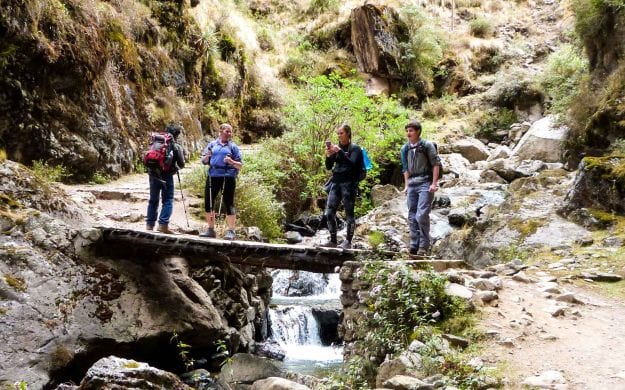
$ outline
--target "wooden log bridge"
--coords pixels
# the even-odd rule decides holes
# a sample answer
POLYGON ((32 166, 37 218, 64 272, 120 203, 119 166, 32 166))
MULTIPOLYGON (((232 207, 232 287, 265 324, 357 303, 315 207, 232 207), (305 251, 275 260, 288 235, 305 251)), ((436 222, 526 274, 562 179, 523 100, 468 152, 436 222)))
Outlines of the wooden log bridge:
POLYGON ((358 259, 360 255, 371 253, 365 250, 264 243, 247 241, 212 239, 189 235, 168 235, 156 232, 114 228, 108 227, 101 227, 102 237, 95 245, 97 254, 111 256, 143 259, 147 260, 152 259, 156 256, 169 255, 181 256, 193 261, 209 263, 226 263, 284 269, 300 270, 323 273, 335 273, 344 262, 358 259))

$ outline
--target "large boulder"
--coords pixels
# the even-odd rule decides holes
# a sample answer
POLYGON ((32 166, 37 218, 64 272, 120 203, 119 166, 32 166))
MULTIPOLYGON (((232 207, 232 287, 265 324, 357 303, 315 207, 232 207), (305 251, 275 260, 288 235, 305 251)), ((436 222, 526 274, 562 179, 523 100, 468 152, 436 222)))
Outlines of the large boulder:
POLYGON ((451 147, 454 152, 459 153, 470 162, 473 163, 477 161, 486 160, 490 155, 490 153, 487 146, 480 141, 474 138, 464 138, 454 142, 451 147))
POLYGON ((225 382, 230 383, 252 384, 256 381, 272 377, 284 377, 285 374, 275 361, 249 354, 239 353, 233 356, 231 360, 227 361, 223 366, 219 378, 225 382))
MULTIPOLYGON (((399 79, 401 75, 399 62, 400 54, 399 36, 405 35, 405 27, 399 19, 397 12, 392 8, 382 5, 366 4, 351 11, 351 39, 359 70, 377 77, 385 79, 399 79)), ((376 85, 380 84, 378 79, 376 85)))
POLYGON ((534 122, 530 128, 521 139, 514 149, 511 155, 523 160, 540 160, 544 162, 556 162, 561 161, 562 145, 569 131, 568 127, 555 125, 554 116, 547 116, 535 122, 534 122))
POLYGON ((143 389, 156 388, 178 390, 193 389, 186 385, 174 374, 154 368, 145 363, 120 358, 112 356, 98 360, 87 372, 84 378, 81 382, 77 390, 102 390, 125 389, 143 389))
POLYGON ((253 383, 251 390, 310 390, 310 387, 298 383, 287 379, 276 377, 271 377, 265 379, 259 380, 253 383))

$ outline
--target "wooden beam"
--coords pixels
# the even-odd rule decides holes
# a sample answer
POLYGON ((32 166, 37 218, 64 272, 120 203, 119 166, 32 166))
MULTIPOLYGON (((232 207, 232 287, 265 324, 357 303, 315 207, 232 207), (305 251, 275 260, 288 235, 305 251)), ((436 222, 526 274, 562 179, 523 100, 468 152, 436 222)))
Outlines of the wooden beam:
POLYGON ((331 273, 338 272, 338 268, 346 261, 358 259, 359 255, 370 253, 365 250, 318 247, 299 245, 273 244, 267 243, 201 238, 189 235, 166 235, 162 233, 105 227, 101 227, 102 237, 95 245, 96 254, 100 255, 129 258, 139 260, 148 261, 156 256, 171 255, 182 256, 195 264, 226 263, 284 269, 289 269, 325 273, 331 273))

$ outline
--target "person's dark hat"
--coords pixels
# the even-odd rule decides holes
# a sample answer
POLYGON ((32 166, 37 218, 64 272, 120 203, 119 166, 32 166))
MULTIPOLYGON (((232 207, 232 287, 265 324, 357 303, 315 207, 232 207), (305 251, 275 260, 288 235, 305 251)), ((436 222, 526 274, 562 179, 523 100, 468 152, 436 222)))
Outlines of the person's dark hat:
POLYGON ((181 125, 177 124, 169 123, 171 124, 167 125, 166 130, 168 133, 172 134, 173 137, 176 138, 179 136, 184 129, 183 128, 181 125))

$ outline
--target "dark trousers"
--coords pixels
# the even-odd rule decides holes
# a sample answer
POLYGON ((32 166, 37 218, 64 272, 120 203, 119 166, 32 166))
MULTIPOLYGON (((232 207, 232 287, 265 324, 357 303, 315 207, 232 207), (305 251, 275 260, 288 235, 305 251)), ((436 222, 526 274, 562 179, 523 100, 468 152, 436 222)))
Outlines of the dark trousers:
POLYGON ((220 191, 223 191, 223 201, 227 215, 236 215, 236 210, 234 206, 234 199, 236 184, 236 177, 225 176, 208 176, 205 187, 205 211, 208 212, 215 210, 215 201, 220 191))
POLYGON ((347 227, 347 240, 351 243, 355 226, 355 221, 354 210, 356 197, 358 186, 358 182, 344 182, 342 183, 331 183, 326 205, 325 214, 329 231, 333 239, 336 239, 337 226, 336 213, 339 206, 342 202, 345 211, 347 227))

